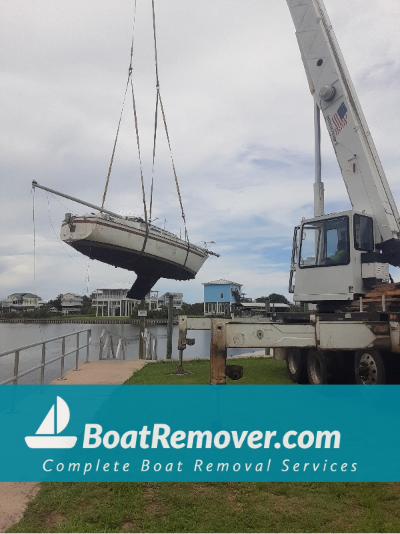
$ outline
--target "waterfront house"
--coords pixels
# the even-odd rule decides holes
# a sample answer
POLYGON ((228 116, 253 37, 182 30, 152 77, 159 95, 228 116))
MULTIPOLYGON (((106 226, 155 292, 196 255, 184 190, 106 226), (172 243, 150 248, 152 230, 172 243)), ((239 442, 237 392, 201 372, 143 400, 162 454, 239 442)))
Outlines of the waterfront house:
POLYGON ((62 312, 64 315, 73 314, 77 314, 80 312, 83 305, 83 297, 77 294, 71 293, 66 293, 61 296, 61 302, 62 312))
MULTIPOLYGON (((123 283, 115 283, 97 289, 91 294, 92 302, 92 306, 96 308, 96 316, 130 316, 135 308, 141 301, 126 298, 127 293, 131 287, 131 284, 123 283)), ((149 310, 158 309, 158 291, 151 290, 145 297, 146 308, 149 310)))
POLYGON ((169 300, 169 296, 172 295, 173 297, 173 307, 176 309, 180 309, 182 308, 183 298, 183 293, 168 292, 159 297, 158 300, 158 307, 160 308, 168 305, 169 300))
POLYGON ((38 308, 41 298, 35 294, 29 293, 13 293, 7 297, 6 306, 3 303, 3 308, 7 308, 7 311, 15 312, 32 311, 38 308))
POLYGON ((231 311, 231 306, 240 299, 242 284, 237 283, 223 279, 219 279, 219 280, 203 283, 204 287, 204 316, 217 315, 228 315, 231 311))

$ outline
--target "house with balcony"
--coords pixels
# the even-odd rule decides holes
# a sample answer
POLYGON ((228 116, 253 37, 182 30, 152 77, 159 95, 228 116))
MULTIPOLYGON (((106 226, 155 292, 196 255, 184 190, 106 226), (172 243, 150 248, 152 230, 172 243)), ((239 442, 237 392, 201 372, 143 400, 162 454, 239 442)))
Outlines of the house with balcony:
MULTIPOLYGON (((135 308, 140 304, 140 300, 130 299, 127 298, 127 294, 132 284, 122 283, 115 283, 97 289, 91 294, 92 301, 92 305, 96 310, 96 316, 130 316, 135 308)), ((158 291, 151 290, 145 297, 146 308, 149 310, 153 310, 158 308, 158 291)))
POLYGON ((83 297, 77 294, 71 293, 66 293, 61 296, 61 302, 62 312, 64 315, 75 314, 79 314, 82 308, 83 304, 83 297))
POLYGON ((6 300, 2 304, 4 311, 17 312, 32 311, 36 310, 39 306, 39 302, 42 301, 40 297, 34 294, 30 293, 14 293, 9 295, 6 300))
POLYGON ((174 309, 180 309, 182 308, 183 298, 183 293, 168 292, 159 297, 158 300, 158 306, 159 308, 166 307, 168 306, 170 294, 171 295, 173 296, 173 305, 174 309))
POLYGON ((212 281, 207 283, 203 283, 204 287, 204 316, 221 315, 230 315, 232 305, 240 300, 242 284, 222 279, 218 280, 212 281))

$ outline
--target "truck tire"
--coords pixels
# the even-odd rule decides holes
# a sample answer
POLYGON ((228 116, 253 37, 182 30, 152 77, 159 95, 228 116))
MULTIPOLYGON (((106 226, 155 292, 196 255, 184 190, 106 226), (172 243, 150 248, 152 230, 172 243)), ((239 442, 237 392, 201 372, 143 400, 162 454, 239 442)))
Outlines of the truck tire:
POLYGON ((307 362, 307 367, 309 383, 313 385, 320 385, 337 383, 338 375, 338 362, 334 351, 320 351, 316 349, 311 349, 308 351, 307 362))
POLYGON ((366 385, 377 385, 386 384, 387 371, 387 367, 384 355, 379 352, 380 351, 367 349, 365 350, 357 350, 355 356, 355 375, 357 384, 366 385))
POLYGON ((290 348, 288 352, 286 360, 287 372, 289 377, 294 383, 303 384, 308 383, 307 364, 307 353, 304 349, 294 348, 290 348))
POLYGON ((355 384, 354 360, 355 356, 355 351, 335 351, 336 359, 337 357, 338 370, 337 374, 338 384, 355 384))
POLYGON ((396 353, 385 353, 385 357, 386 377, 386 383, 395 384, 397 385, 400 384, 400 355, 396 353), (387 378, 390 377, 390 380, 387 378))

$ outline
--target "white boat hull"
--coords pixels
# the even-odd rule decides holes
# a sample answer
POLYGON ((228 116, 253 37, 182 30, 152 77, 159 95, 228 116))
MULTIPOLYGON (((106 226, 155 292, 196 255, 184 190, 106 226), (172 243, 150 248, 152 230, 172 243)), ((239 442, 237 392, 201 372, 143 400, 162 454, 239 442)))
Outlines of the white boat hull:
MULTIPOLYGON (((67 221, 63 222, 61 230, 61 239, 68 244, 83 254, 99 261, 136 272, 144 285, 148 286, 146 294, 160 277, 181 280, 193 279, 209 255, 207 250, 188 243, 173 234, 152 225, 148 225, 148 232, 146 232, 146 224, 138 220, 126 219, 113 217, 104 215, 88 215, 72 217, 67 221)), ((130 294, 129 298, 144 298, 139 296, 130 294)))

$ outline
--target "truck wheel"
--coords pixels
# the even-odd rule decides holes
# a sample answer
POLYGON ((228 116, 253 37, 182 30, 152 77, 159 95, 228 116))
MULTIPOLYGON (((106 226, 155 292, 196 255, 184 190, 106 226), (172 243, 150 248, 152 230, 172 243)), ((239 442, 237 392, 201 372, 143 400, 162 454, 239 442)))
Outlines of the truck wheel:
POLYGON ((315 349, 310 349, 307 358, 307 367, 309 383, 313 385, 320 385, 337 383, 337 360, 334 352, 330 351, 319 351, 315 349))
POLYGON ((339 379, 338 384, 355 384, 354 361, 355 355, 355 351, 337 351, 336 354, 338 359, 339 379))
POLYGON ((384 356, 379 351, 373 350, 358 350, 355 355, 355 375, 357 384, 371 385, 386 384, 386 368, 384 356))
POLYGON ((307 353, 302 349, 294 348, 288 349, 287 359, 286 357, 287 372, 290 379, 295 383, 304 384, 308 382, 307 367, 307 353))

